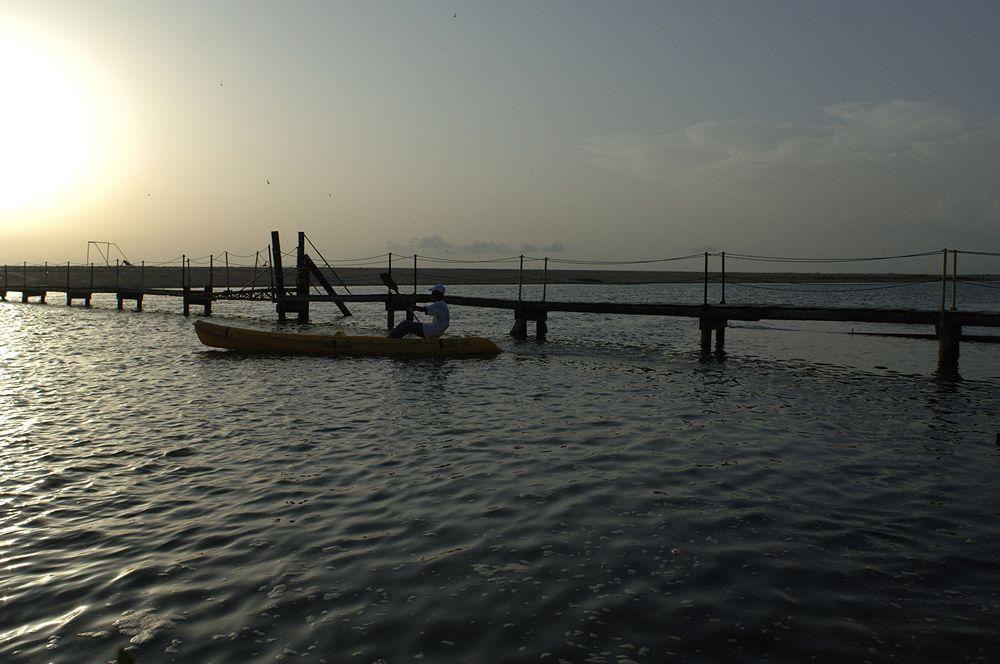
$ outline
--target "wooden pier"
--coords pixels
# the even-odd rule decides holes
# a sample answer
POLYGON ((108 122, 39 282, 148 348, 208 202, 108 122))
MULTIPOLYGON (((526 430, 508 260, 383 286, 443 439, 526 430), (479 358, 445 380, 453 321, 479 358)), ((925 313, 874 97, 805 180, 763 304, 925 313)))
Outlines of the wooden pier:
MULTIPOLYGON (((206 283, 193 287, 191 263, 183 256, 177 287, 145 286, 145 266, 128 266, 134 273, 125 285, 121 276, 122 266, 114 266, 114 286, 95 286, 95 268, 90 265, 88 285, 72 282, 70 266, 66 265, 64 279, 57 279, 59 268, 45 266, 41 284, 29 283, 27 266, 21 266, 21 285, 10 278, 9 266, 4 266, 0 298, 6 300, 9 292, 18 293, 25 304, 33 299, 45 304, 47 293, 63 293, 68 306, 79 300, 89 307, 95 294, 114 294, 118 310, 125 309, 125 302, 134 302, 136 311, 142 311, 145 296, 180 298, 184 316, 190 315, 192 306, 201 307, 203 315, 211 317, 213 301, 253 300, 274 302, 279 322, 284 322, 291 313, 301 322, 308 322, 311 303, 333 302, 345 317, 351 315, 347 304, 357 302, 382 303, 387 314, 387 328, 393 328, 397 311, 411 315, 413 306, 430 301, 430 297, 419 293, 403 294, 388 288, 385 293, 363 294, 338 293, 322 269, 306 251, 307 238, 300 231, 295 253, 294 286, 287 285, 279 238, 274 231, 266 262, 255 265, 249 285, 232 289, 226 263, 226 288, 216 289, 214 266, 210 257, 206 283)), ((952 309, 945 310, 946 273, 942 277, 941 307, 938 311, 930 310, 708 303, 708 277, 706 256, 705 301, 699 304, 548 301, 544 296, 542 300, 527 300, 522 298, 523 262, 518 276, 518 299, 487 298, 450 295, 447 300, 451 306, 509 310, 512 315, 511 337, 527 339, 529 323, 534 323, 536 340, 546 340, 550 313, 566 313, 659 316, 697 319, 703 355, 724 354, 726 329, 729 321, 823 321, 923 325, 931 327, 938 342, 937 376, 947 379, 957 377, 962 330, 975 327, 1000 328, 1000 312, 958 311, 953 290, 952 309)), ((339 280, 331 266, 327 270, 339 280)), ((958 277, 953 273, 953 289, 958 277)), ((418 278, 414 267, 414 285, 418 278)))

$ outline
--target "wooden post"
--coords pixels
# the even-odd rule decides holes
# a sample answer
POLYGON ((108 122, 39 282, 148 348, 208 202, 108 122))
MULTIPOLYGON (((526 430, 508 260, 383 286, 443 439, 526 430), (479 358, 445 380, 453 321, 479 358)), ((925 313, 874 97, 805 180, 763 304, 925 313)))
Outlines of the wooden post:
POLYGON ((935 377, 940 380, 960 380, 961 377, 958 372, 958 366, 960 350, 961 325, 952 322, 947 313, 942 313, 938 328, 939 347, 938 352, 938 363, 935 377))
POLYGON ((543 277, 543 281, 542 302, 546 301, 547 274, 548 257, 545 257, 544 260, 543 277))
POLYGON ((230 277, 228 257, 228 251, 224 251, 225 263, 225 267, 226 289, 228 292, 230 289, 230 277))
POLYGON ((948 250, 944 249, 942 252, 942 269, 941 292, 940 312, 945 312, 947 284, 947 256, 948 250))
POLYGON ((721 254, 721 295, 720 304, 725 304, 725 292, 726 280, 725 257, 725 253, 724 250, 721 254))
POLYGON ((700 346, 702 355, 706 356, 712 353, 712 332, 715 332, 715 353, 721 356, 724 352, 725 329, 727 324, 727 320, 705 313, 699 319, 699 324, 701 340, 700 346))
POLYGON ((518 301, 521 302, 522 301, 523 281, 523 273, 524 255, 520 255, 519 260, 519 269, 518 292, 518 301))
POLYGON ((298 313, 297 317, 299 322, 308 322, 310 304, 308 298, 310 286, 310 272, 305 259, 305 233, 299 230, 298 235, 298 243, 296 255, 296 296, 307 298, 298 303, 298 313))
POLYGON ((706 306, 708 303, 708 268, 709 252, 706 251, 704 254, 704 297, 703 302, 706 306))
POLYGON ((711 334, 712 330, 706 317, 702 317, 700 320, 700 349, 703 356, 711 355, 711 334))
POLYGON ((547 337, 547 310, 537 311, 535 320, 536 326, 536 341, 545 341, 547 337))
MULTIPOLYGON (((417 254, 413 254, 413 305, 416 306, 417 286, 417 254)), ((406 316, 406 321, 412 321, 416 318, 413 309, 407 309, 406 316)))
POLYGON ((278 231, 272 231, 272 242, 270 246, 272 283, 272 291, 274 295, 279 322, 286 322, 286 317, 284 305, 284 299, 285 295, 284 286, 284 280, 279 233, 278 231))
MULTIPOLYGON (((386 283, 387 291, 386 301, 387 323, 387 328, 390 332, 395 326, 395 309, 392 298, 392 291, 386 283)), ((388 274, 391 280, 392 270, 392 253, 388 252, 388 274)))
POLYGON ((144 285, 144 276, 145 262, 143 259, 140 264, 140 271, 139 288, 137 294, 136 307, 136 311, 143 311, 143 299, 144 295, 143 291, 144 285))
POLYGON ((952 250, 953 264, 953 271, 952 275, 953 279, 952 288, 952 298, 951 311, 957 311, 957 260, 958 250, 952 250))
POLYGON ((270 281, 270 286, 273 299, 275 291, 274 270, 273 263, 270 258, 271 252, 271 245, 267 245, 266 249, 269 257, 270 269, 269 273, 270 281))
POLYGON ((509 333, 510 336, 515 338, 522 339, 527 337, 527 319, 522 308, 520 306, 515 309, 515 321, 513 326, 509 333))
POLYGON ((214 255, 210 254, 209 258, 210 262, 210 269, 208 285, 208 292, 211 292, 214 288, 214 255))
POLYGON ((182 259, 181 264, 182 270, 181 274, 182 278, 182 295, 183 305, 182 312, 184 316, 190 316, 190 304, 188 298, 189 289, 188 286, 188 274, 187 276, 188 263, 185 254, 182 254, 182 259))

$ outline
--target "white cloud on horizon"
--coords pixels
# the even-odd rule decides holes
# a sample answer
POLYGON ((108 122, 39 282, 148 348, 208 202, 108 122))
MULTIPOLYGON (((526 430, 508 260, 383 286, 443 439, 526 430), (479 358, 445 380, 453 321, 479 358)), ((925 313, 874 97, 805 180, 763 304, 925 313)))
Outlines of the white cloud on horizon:
POLYGON ((830 121, 815 125, 796 125, 744 119, 698 123, 672 133, 653 135, 609 135, 590 138, 582 146, 596 166, 633 178, 662 183, 670 200, 683 202, 686 212, 761 229, 815 229, 819 221, 886 237, 902 231, 913 231, 925 241, 959 235, 971 242, 995 232, 1000 223, 1000 120, 976 121, 958 109, 935 103, 895 100, 883 103, 840 102, 823 108, 830 121))

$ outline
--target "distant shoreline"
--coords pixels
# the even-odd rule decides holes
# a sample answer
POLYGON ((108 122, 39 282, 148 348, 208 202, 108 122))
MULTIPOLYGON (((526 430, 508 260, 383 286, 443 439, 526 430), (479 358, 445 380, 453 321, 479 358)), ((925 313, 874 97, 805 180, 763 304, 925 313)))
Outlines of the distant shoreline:
MULTIPOLYGON (((6 265, 5 274, 0 274, 0 289, 17 291, 21 286, 63 288, 68 284, 74 288, 86 288, 92 285, 95 289, 124 288, 182 288, 182 271, 180 266, 115 267, 111 266, 71 266, 30 266, 6 265)), ((541 269, 525 269, 520 278, 524 285, 550 284, 621 285, 703 283, 704 273, 695 271, 647 271, 550 269, 546 276, 541 269)), ((802 284, 903 283, 940 282, 941 274, 866 273, 727 272, 724 279, 731 283, 791 283, 802 284)), ((417 284, 442 283, 457 285, 516 285, 520 282, 518 269, 425 267, 418 265, 417 284)), ((192 267, 186 277, 190 287, 203 288, 211 282, 216 289, 235 288, 245 288, 254 281, 254 268, 233 267, 227 272, 224 266, 216 265, 211 274, 207 266, 192 267)), ((338 268, 336 276, 324 270, 334 287, 340 286, 341 280, 349 286, 381 286, 380 273, 386 271, 381 268, 338 268)), ((413 285, 413 270, 397 267, 391 274, 403 290, 413 285)), ((265 269, 257 269, 256 287, 271 286, 270 272, 265 269)), ((972 278, 1000 283, 1000 274, 961 274, 960 279, 972 278)), ((294 268, 286 268, 286 286, 294 286, 294 268)), ((722 278, 718 271, 709 271, 709 282, 718 283, 722 278)))

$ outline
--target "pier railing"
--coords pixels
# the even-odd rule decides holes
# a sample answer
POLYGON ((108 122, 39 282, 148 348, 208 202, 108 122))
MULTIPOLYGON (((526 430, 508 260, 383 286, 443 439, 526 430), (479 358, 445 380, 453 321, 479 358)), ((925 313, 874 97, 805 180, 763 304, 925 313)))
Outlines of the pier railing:
MULTIPOLYGON (((376 285, 378 272, 387 272, 406 289, 418 290, 418 284, 441 282, 461 283, 464 275, 476 284, 512 287, 511 298, 548 300, 550 285, 603 283, 608 270, 631 271, 635 284, 644 281, 636 274, 672 273, 669 284, 701 284, 701 304, 724 304, 737 292, 744 302, 756 294, 763 300, 790 294, 876 291, 920 286, 933 282, 941 283, 939 300, 926 306, 941 310, 958 310, 960 287, 972 289, 1000 289, 1000 281, 990 274, 959 274, 960 255, 994 259, 1000 273, 1000 253, 951 249, 885 256, 836 257, 783 257, 715 251, 639 260, 590 260, 522 255, 477 259, 389 253, 358 258, 327 260, 306 236, 306 242, 322 263, 319 270, 349 295, 351 286, 376 285), (895 268, 892 274, 878 273, 873 282, 845 284, 840 278, 860 266, 867 272, 891 262, 895 268), (844 267, 843 274, 812 272, 812 279, 802 279, 803 272, 821 267, 844 267), (782 283, 781 275, 793 266, 804 268, 796 274, 794 287, 782 283), (775 268, 766 273, 752 271, 762 268, 775 268)), ((57 262, 6 264, 1 267, 0 290, 19 293, 62 292, 114 293, 120 290, 142 291, 148 294, 178 295, 182 290, 211 290, 215 299, 264 299, 274 296, 274 268, 269 245, 255 251, 240 253, 226 251, 200 256, 181 255, 167 260, 117 261, 112 264, 57 262)), ((300 266, 282 267, 279 280, 289 284, 297 278, 300 266)), ((297 250, 280 253, 282 257, 297 259, 297 250)), ((316 283, 309 286, 322 295, 316 283)))

